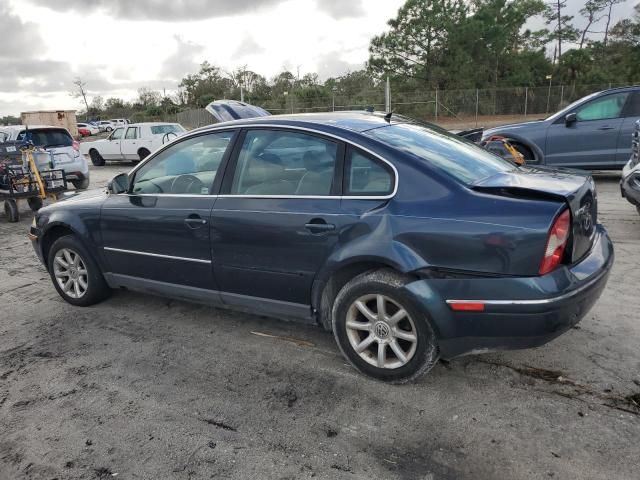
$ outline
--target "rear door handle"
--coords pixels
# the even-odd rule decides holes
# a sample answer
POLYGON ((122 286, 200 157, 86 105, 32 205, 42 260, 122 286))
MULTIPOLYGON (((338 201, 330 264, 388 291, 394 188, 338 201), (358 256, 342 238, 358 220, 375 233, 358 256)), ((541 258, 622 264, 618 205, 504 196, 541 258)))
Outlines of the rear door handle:
POLYGON ((612 130, 616 128, 617 127, 609 126, 602 126, 604 127, 600 127, 598 130, 604 131, 608 130, 612 130))
POLYGON ((332 231, 337 227, 333 224, 328 224, 325 220, 321 219, 312 219, 310 222, 305 224, 305 228, 312 233, 322 233, 332 231))
POLYGON ((184 222, 187 227, 191 229, 195 229, 200 228, 207 224, 207 220, 200 217, 196 215, 194 215, 185 219, 184 222))

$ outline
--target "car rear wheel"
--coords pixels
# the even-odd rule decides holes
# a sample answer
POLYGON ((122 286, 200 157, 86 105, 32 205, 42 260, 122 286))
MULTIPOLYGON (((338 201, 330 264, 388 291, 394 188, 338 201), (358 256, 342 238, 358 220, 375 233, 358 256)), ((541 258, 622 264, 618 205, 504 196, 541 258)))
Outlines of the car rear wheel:
POLYGON ((48 255, 48 269, 55 288, 63 299, 72 305, 81 306, 89 306, 97 303, 108 297, 111 291, 105 281, 97 264, 78 239, 71 234, 60 238, 53 243, 48 255))
POLYGON ((88 178, 84 178, 86 179, 72 181, 73 187, 77 190, 84 190, 88 189, 90 184, 90 179, 88 178))
POLYGON ((424 313, 417 308, 407 293, 402 290, 404 283, 402 277, 390 270, 379 270, 359 275, 344 286, 335 300, 332 315, 332 325, 335 338, 342 352, 352 365, 365 374, 379 380, 395 383, 402 383, 413 380, 433 367, 439 358, 435 335, 424 313))
POLYGON ((105 165, 105 161, 104 159, 97 150, 93 149, 89 151, 89 154, 92 162, 94 166, 103 166, 105 165))

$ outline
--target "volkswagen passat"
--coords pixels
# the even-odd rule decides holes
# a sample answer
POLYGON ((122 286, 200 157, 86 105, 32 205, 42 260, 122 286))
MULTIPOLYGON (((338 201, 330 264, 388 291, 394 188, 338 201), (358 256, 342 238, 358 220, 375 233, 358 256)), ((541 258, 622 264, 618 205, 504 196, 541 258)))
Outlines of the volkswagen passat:
POLYGON ((106 190, 81 193, 39 211, 30 233, 36 252, 47 267, 56 290, 69 303, 82 307, 104 300, 112 289, 122 288, 314 323, 332 332, 342 353, 358 370, 378 379, 396 382, 409 380, 432 367, 437 360, 474 352, 539 346, 566 331, 586 314, 604 289, 613 260, 613 248, 605 229, 597 223, 597 195, 592 177, 575 172, 516 166, 442 130, 397 116, 362 113, 338 113, 264 117, 219 124, 194 131, 157 150, 128 174, 117 175, 106 190))

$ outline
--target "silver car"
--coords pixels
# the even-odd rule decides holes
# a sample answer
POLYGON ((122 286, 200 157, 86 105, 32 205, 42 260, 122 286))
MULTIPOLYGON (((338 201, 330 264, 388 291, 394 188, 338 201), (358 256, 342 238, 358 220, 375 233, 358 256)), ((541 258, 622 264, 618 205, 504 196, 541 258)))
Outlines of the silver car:
POLYGON ((9 141, 32 141, 36 147, 41 147, 52 153, 54 168, 64 170, 66 180, 71 183, 77 189, 85 189, 89 187, 90 179, 88 162, 80 152, 79 143, 74 140, 69 132, 64 127, 50 126, 31 126, 27 127, 22 126, 12 126, 0 127, 0 142, 9 141))

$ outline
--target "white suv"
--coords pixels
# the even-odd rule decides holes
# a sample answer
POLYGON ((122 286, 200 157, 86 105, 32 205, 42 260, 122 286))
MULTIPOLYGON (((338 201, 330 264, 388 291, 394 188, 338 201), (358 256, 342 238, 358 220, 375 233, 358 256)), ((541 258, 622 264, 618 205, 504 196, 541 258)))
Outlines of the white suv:
POLYGON ((32 141, 35 146, 43 148, 52 153, 53 163, 54 168, 64 170, 66 180, 72 183, 76 189, 84 189, 88 188, 90 181, 89 168, 87 160, 80 152, 79 143, 73 140, 72 136, 65 128, 54 126, 7 126, 0 128, 0 141, 32 141))

